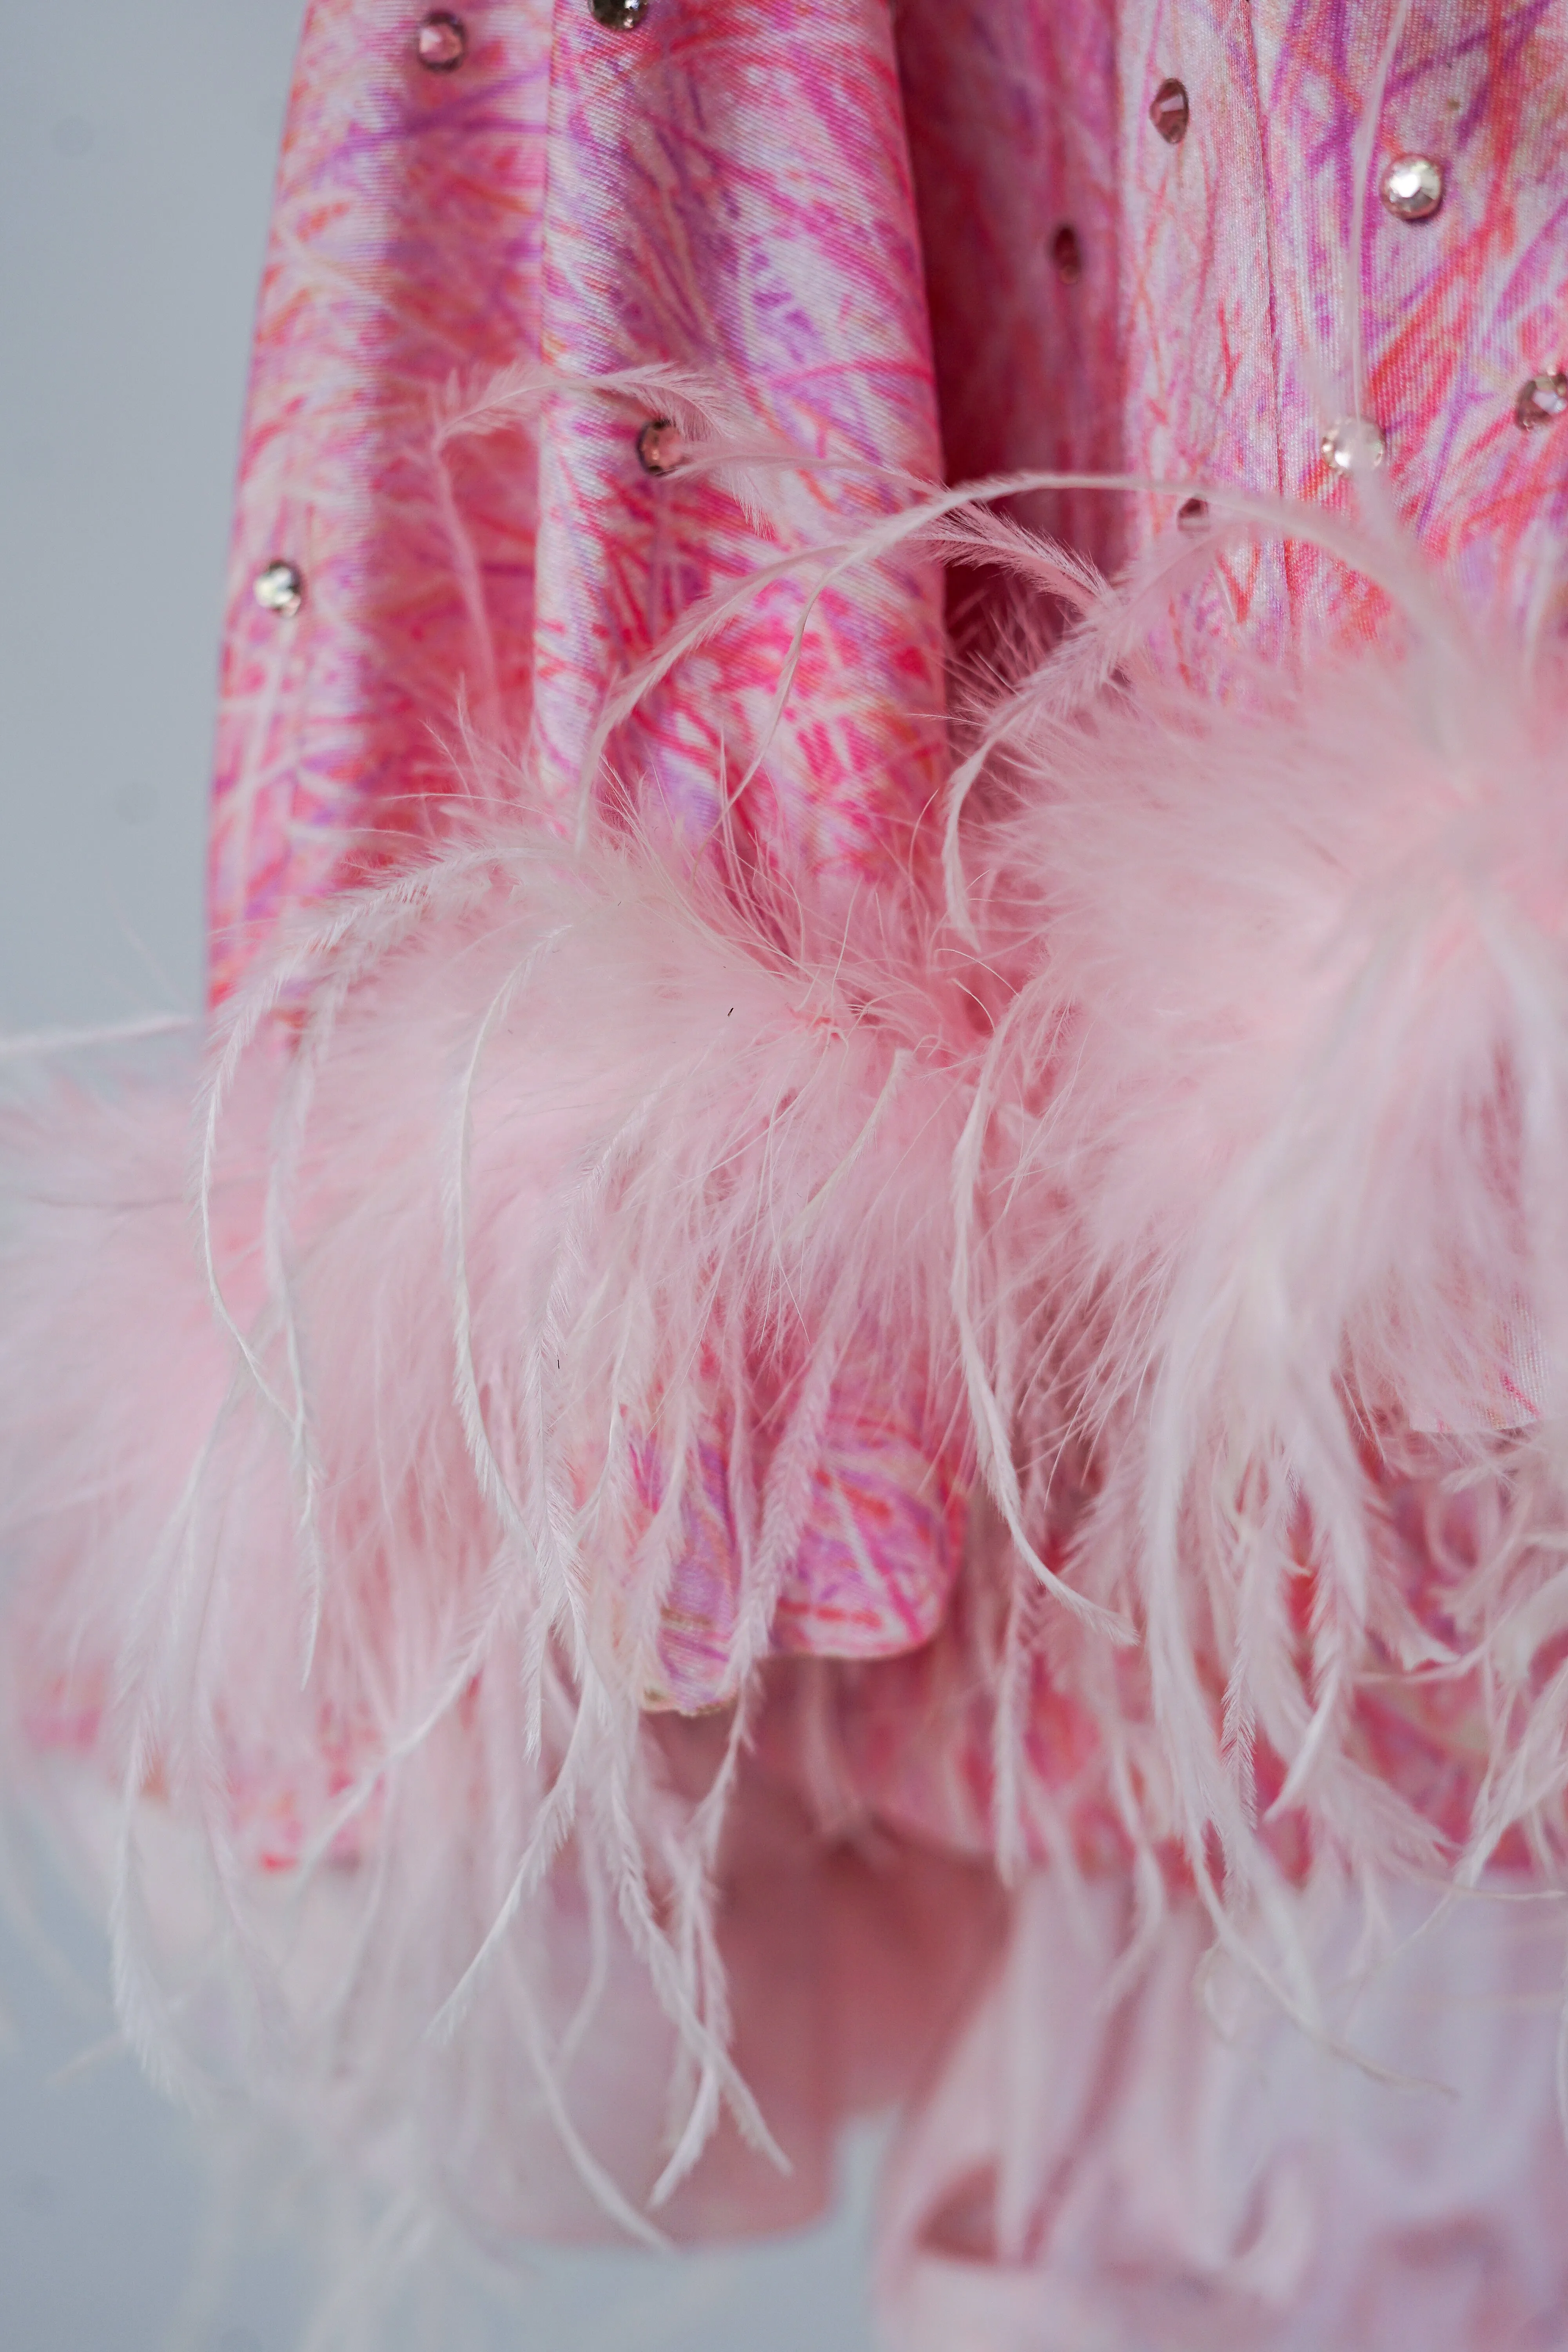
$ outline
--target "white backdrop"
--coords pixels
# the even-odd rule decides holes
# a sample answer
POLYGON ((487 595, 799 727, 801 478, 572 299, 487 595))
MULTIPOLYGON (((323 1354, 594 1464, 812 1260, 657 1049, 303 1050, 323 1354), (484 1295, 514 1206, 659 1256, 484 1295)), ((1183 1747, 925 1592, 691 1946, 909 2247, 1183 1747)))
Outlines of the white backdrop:
MULTIPOLYGON (((198 1007, 205 801, 229 493, 273 162, 301 0, 0 0, 0 1028, 12 1031, 198 1007)), ((163 2105, 110 2042, 103 1951, 63 1902, 48 1904, 49 1936, 68 1950, 87 1990, 73 1998, 15 1928, 0 1928, 0 1999, 12 2032, 0 2068, 0 2352, 163 2352, 194 2276, 213 2176, 184 2119, 163 2105)), ((857 2352, 870 2342, 861 2290, 862 2190, 831 2226, 789 2244, 671 2265, 618 2254, 546 2262, 521 2309, 448 2325, 441 2352, 492 2344, 536 2352, 857 2352)), ((287 2245, 244 2209, 241 2255, 180 2352, 288 2352, 298 2319, 298 2284, 287 2245)))

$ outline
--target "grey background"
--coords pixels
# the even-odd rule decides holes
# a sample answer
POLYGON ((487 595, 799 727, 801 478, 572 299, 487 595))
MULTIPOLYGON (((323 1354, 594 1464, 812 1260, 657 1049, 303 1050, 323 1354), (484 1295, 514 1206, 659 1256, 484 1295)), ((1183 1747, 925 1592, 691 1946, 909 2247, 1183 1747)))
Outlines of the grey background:
MULTIPOLYGON (((301 0, 0 0, 0 1033, 195 1009, 200 1003, 205 797, 230 488, 269 189, 301 0)), ((64 1898, 46 1891, 41 1939, 0 1923, 0 1997, 9 2047, 0 2055, 0 2352, 163 2352, 194 2284, 217 2177, 184 2118, 161 2104, 112 2041, 102 1949, 64 1898)), ((518 2305, 453 2295, 437 2338, 446 2352, 494 2343, 542 2352, 852 2352, 868 2344, 861 2256, 870 2147, 861 2145, 835 2223, 788 2244, 664 2265, 629 2255, 547 2260, 518 2305)), ((295 2340, 302 2291, 286 2226, 242 2192, 237 2259, 185 2317, 183 2352, 281 2352, 295 2340)))

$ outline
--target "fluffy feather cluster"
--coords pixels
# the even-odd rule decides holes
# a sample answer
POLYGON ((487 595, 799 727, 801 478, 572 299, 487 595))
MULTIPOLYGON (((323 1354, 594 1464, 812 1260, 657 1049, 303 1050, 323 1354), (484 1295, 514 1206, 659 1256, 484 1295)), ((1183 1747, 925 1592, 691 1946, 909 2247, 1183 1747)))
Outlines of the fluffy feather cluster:
MULTIPOLYGON (((948 1212, 940 1174, 962 1124, 952 1048, 931 989, 868 1003, 851 955, 809 963, 768 917, 626 845, 555 856, 512 835, 455 850, 385 892, 346 903, 280 961, 219 1036, 195 1128, 172 1097, 64 1097, 13 1131, 15 1231, 7 1274, 7 1495, 26 1568, 12 1624, 13 1702, 29 1744, 107 1763, 128 1804, 115 1861, 121 1921, 170 1911, 143 1898, 142 1798, 197 1828, 221 1914, 257 1977, 258 2073, 339 2089, 395 2119, 402 2066, 435 2018, 452 2031, 522 1912, 590 1948, 552 1868, 568 1840, 599 1909, 595 1958, 541 1964, 596 2008, 616 1948, 639 1958, 700 2073, 662 2179, 672 2191, 704 2146, 726 2090, 752 2137, 766 2137, 734 2069, 708 1885, 746 1720, 738 1709, 693 1802, 637 1731, 647 1708, 722 1705, 742 1691, 821 1513, 845 1507, 832 1478, 836 1415, 854 1368, 890 1363, 943 1444, 957 1382, 936 1338, 948 1212), (268 1923, 269 1879, 297 1875, 332 1924, 268 1923), (304 1939, 336 1948, 337 1982, 286 1991, 304 1939), (288 2017, 292 2053, 268 2049, 268 2009, 288 2017)), ((129 1977, 123 1988, 148 2051, 170 2054, 173 2006, 129 1977)), ((592 2192, 625 2221, 631 2209, 550 2099, 592 2192)), ((656 2003, 631 2037, 656 2075, 670 2050, 656 2003)), ((537 2019, 518 2041, 551 2082, 537 2019)))
MULTIPOLYGON (((491 819, 294 937, 216 1032, 194 1122, 173 1089, 55 1095, 9 1118, 0 1441, 14 1584, 5 1654, 14 1757, 48 1759, 112 1877, 123 2011, 152 2057, 258 2082, 406 2178, 408 2135, 485 2190, 489 2221, 552 2221, 553 2190, 497 2172, 526 2109, 565 2143, 587 2197, 630 2228, 680 2187, 724 2112, 759 2147, 767 2128, 736 2063, 713 1889, 759 1695, 820 1540, 859 1544, 839 1433, 898 1421, 944 1496, 984 1481, 1055 1672, 1093 1716, 1108 1790, 1152 1913, 1176 1853, 1227 1934, 1307 1869, 1480 1872, 1510 1838, 1558 1857, 1568 1692, 1558 1375, 1568 1344, 1568 802, 1560 779, 1563 681, 1471 639, 1395 552, 1376 559, 1406 610, 1405 642, 1215 706, 1144 671, 1134 648, 1150 609, 1205 554, 1184 541, 1112 593, 1062 560, 975 524, 971 543, 1041 576, 1080 616, 986 719, 954 797, 949 904, 897 874, 846 935, 714 849, 683 856, 605 817, 571 854, 491 819), (618 2152, 584 2138, 567 2080, 626 2050, 618 2152), (1392 1692, 1410 1731, 1394 1766, 1379 1737, 1392 1692)), ((955 1568, 935 1535, 905 1644, 933 1633, 955 1568)), ((900 520, 952 550, 965 530, 952 496, 900 520)), ((1018 1778, 1002 1757, 994 1844, 1018 1778)))
POLYGON ((1342 1865, 1447 1870, 1458 1838, 1473 1875, 1521 1826, 1557 1853, 1565 1693, 1555 1683, 1564 1346, 1568 847, 1553 717, 1562 685, 1446 636, 1394 658, 1371 651, 1288 688, 1259 680, 1241 708, 1215 708, 1152 680, 1065 721, 1039 709, 1014 722, 1006 801, 985 833, 977 895, 1012 984, 977 1084, 976 1120, 1017 1133, 1015 1191, 1030 1203, 1020 1340, 1010 1305, 982 1299, 1003 1425, 1017 1459, 1038 1465, 1087 1447, 1100 1469, 1063 1571, 1075 1589, 1135 1627, 1184 1850, 1201 1879, 1216 1834, 1227 1874, 1260 1892, 1269 1871, 1256 1826, 1295 1812, 1342 1865), (1469 1717, 1474 1808, 1461 1825, 1415 1773, 1402 1789, 1370 1748, 1364 1712, 1394 1683, 1415 1711, 1469 1717))

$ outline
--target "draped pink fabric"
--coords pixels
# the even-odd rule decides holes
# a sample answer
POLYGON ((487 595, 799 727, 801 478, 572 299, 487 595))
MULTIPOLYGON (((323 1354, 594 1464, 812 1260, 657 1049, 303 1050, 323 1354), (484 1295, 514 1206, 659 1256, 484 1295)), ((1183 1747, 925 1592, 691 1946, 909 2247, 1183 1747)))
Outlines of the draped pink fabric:
MULTIPOLYGON (((683 609, 756 565, 766 548, 721 489, 647 478, 635 451, 648 399, 573 399, 570 381, 664 364, 707 379, 795 448, 932 477, 939 467, 930 340, 889 16, 880 5, 655 8, 634 39, 599 27, 584 5, 485 0, 467 11, 468 55, 457 74, 423 71, 399 0, 321 0, 309 16, 284 147, 242 463, 215 806, 212 917, 215 988, 226 991, 283 906, 315 897, 380 855, 389 835, 439 825, 441 801, 468 787, 457 712, 546 823, 575 811, 582 761, 608 685, 683 609), (443 445, 442 419, 529 362, 560 382, 541 415, 443 445), (281 631, 249 596, 258 566, 279 552, 300 563, 309 585, 298 624, 281 631)), ((771 856, 847 898, 884 859, 904 859, 939 775, 942 687, 937 577, 924 562, 888 567, 868 594, 829 593, 748 816, 771 856)), ((698 832, 714 820, 721 758, 741 767, 757 751, 797 608, 788 590, 763 598, 645 709, 610 756, 642 801, 698 832)), ((863 475, 820 473, 805 495, 819 536, 889 501, 863 475)))
MULTIPOLYGON (((1568 91, 1568 33, 1545 5, 1166 5, 1045 6, 654 5, 632 31, 600 25, 583 0, 477 0, 457 71, 425 70, 403 0, 316 0, 300 56, 261 305, 235 535, 212 845, 213 987, 226 993, 286 910, 375 868, 487 791, 569 831, 583 793, 618 789, 698 843, 716 822, 720 781, 762 761, 737 815, 758 856, 831 921, 881 874, 929 855, 944 744, 941 579, 927 560, 895 558, 823 595, 778 726, 769 722, 801 595, 789 581, 761 591, 645 699, 585 776, 605 698, 672 623, 778 552, 778 521, 752 522, 721 485, 644 473, 637 435, 658 403, 637 372, 669 368, 705 381, 759 432, 848 469, 811 472, 784 511, 799 539, 826 539, 897 500, 857 459, 921 481, 1037 467, 1228 484, 1343 504, 1320 441, 1342 416, 1379 422, 1392 500, 1489 625, 1551 625, 1568 495, 1562 439, 1516 426, 1519 386, 1560 366, 1568 247, 1554 141, 1568 91), (1383 162, 1405 150, 1432 154, 1446 176, 1436 217, 1402 222, 1377 201, 1383 162), (257 608, 250 582, 275 555, 300 565, 305 602, 291 621, 257 608), (1187 136, 1169 144, 1149 120, 1152 92, 1173 76, 1187 91, 1187 136)), ((960 1541, 964 1479, 920 1402, 868 1369, 843 1387, 814 1528, 776 1621, 782 1649, 869 1657, 919 1648, 939 1627, 960 1541)), ((1166 624, 1169 660, 1219 687, 1248 658, 1294 656, 1379 625, 1379 592, 1299 541, 1228 551, 1166 624)), ((667 1643, 671 1701, 710 1704, 734 1599, 718 1454, 667 1643)), ((1172 499, 1074 489, 1027 501, 1028 519, 1109 563, 1170 519, 1172 499)))

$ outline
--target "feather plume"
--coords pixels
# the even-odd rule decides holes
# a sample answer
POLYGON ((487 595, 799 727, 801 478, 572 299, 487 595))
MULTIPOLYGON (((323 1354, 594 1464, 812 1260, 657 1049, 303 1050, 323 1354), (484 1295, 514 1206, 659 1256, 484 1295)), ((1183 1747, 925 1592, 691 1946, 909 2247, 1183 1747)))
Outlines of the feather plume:
POLYGON ((1568 1355, 1568 827, 1560 750, 1563 681, 1468 635, 1420 576, 1406 639, 1324 663, 1304 680, 1253 678, 1250 694, 1224 705, 1145 674, 1122 679, 1074 716, 1015 695, 1005 776, 964 844, 968 913, 1009 982, 971 1116, 975 1177, 1000 1155, 1009 1172, 986 1263, 959 1286, 983 1404, 1008 1429, 1022 1465, 1089 1446, 1099 1469, 1063 1574, 1083 1594, 1136 1624, 1188 1858, 1208 1885, 1216 1833, 1233 1895, 1268 1877, 1258 1816, 1298 1813, 1342 1866, 1483 1867, 1507 1835, 1525 1829, 1557 1849, 1567 1690, 1524 1628, 1552 1622, 1562 1563, 1562 1370, 1568 1355), (1392 1685, 1431 1727, 1460 1707, 1482 1744, 1462 1822, 1376 1762, 1366 1723, 1392 1685))

